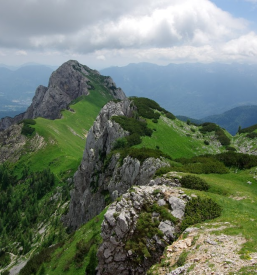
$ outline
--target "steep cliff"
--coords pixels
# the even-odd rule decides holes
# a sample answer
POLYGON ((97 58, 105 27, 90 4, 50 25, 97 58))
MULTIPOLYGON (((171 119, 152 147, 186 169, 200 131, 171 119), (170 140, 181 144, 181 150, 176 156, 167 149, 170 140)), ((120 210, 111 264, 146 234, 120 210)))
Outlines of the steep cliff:
POLYGON ((141 163, 135 158, 127 156, 120 163, 120 153, 113 154, 108 161, 106 157, 111 151, 116 140, 130 134, 126 131, 124 131, 118 123, 111 119, 114 116, 121 116, 132 117, 136 108, 130 100, 127 99, 116 103, 112 101, 106 104, 102 109, 88 135, 83 158, 78 170, 74 176, 74 189, 71 193, 71 199, 69 213, 64 218, 65 224, 73 229, 75 229, 92 218, 103 210, 107 203, 123 194, 133 185, 143 185, 148 184, 158 168, 169 165, 164 160, 152 158, 147 159, 141 163))
MULTIPOLYGON (((49 81, 48 87, 43 86, 39 86, 36 91, 31 104, 28 108, 27 111, 13 118, 7 117, 0 120, 0 131, 5 129, 14 124, 18 123, 24 119, 41 117, 49 119, 61 118, 60 110, 67 109, 71 102, 79 97, 90 93, 90 89, 94 89, 94 87, 90 85, 90 77, 95 76, 99 76, 99 73, 73 60, 70 60, 62 65, 54 72, 52 74, 49 81)), ((118 89, 110 77, 103 77, 103 84, 107 89, 110 95, 115 99, 123 99, 126 97, 123 91, 119 87, 118 89)))

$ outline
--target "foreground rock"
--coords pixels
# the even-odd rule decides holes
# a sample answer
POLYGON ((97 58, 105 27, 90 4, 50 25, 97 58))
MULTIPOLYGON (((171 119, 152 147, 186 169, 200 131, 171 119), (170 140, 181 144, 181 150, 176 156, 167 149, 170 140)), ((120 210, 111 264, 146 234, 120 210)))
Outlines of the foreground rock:
POLYGON ((158 262, 166 246, 174 241, 179 230, 179 225, 182 218, 183 220, 186 202, 190 199, 177 188, 171 187, 165 185, 151 186, 133 187, 131 191, 123 195, 119 201, 112 204, 106 213, 104 221, 102 225, 102 232, 103 242, 100 247, 97 254, 99 259, 98 274, 104 275, 117 274, 125 275, 134 274, 145 274, 149 267, 158 262))
MULTIPOLYGON (((0 131, 6 129, 12 125, 20 122, 24 119, 31 119, 39 117, 50 119, 61 118, 61 110, 67 109, 71 102, 81 96, 89 94, 90 90, 95 88, 90 85, 90 81, 88 77, 90 74, 99 75, 99 73, 87 67, 82 65, 76 61, 70 60, 62 65, 54 72, 52 74, 50 78, 48 87, 40 85, 36 91, 31 104, 28 108, 27 111, 12 118, 8 117, 2 118, 0 121, 0 131)), ((104 84, 109 91, 110 95, 115 99, 125 99, 126 97, 123 91, 119 88, 117 88, 111 77, 102 77, 104 84)))

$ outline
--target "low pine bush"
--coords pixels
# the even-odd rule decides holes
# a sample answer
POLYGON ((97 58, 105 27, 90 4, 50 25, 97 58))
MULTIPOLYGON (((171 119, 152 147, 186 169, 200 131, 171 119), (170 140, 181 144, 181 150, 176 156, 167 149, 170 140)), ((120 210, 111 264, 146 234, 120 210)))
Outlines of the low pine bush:
POLYGON ((210 188, 207 182, 204 180, 198 177, 190 175, 186 175, 188 176, 183 176, 180 181, 180 182, 182 186, 183 187, 191 189, 206 191, 210 188))
POLYGON ((187 204, 185 210, 185 215, 181 225, 181 230, 183 231, 188 227, 190 226, 201 222, 219 217, 221 215, 222 209, 218 204, 211 199, 209 198, 202 198, 198 197, 196 198, 192 198, 187 204))

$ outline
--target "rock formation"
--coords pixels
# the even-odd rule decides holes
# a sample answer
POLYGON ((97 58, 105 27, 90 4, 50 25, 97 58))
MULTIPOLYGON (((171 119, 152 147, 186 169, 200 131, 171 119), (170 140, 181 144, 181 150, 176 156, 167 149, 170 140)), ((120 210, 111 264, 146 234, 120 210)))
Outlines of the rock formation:
MULTIPOLYGON (((7 117, 0 119, 0 131, 6 129, 12 125, 28 118, 32 119, 34 118, 41 117, 49 119, 54 119, 62 117, 60 111, 67 108, 71 102, 81 96, 89 94, 91 88, 89 78, 90 74, 100 74, 96 71, 92 70, 87 67, 82 65, 76 61, 70 60, 62 65, 54 72, 52 74, 50 78, 48 87, 39 86, 36 91, 31 104, 28 108, 27 111, 13 118, 7 117)), ((104 84, 109 91, 110 94, 116 99, 125 99, 126 97, 123 91, 119 87, 118 89, 110 77, 104 77, 104 84)))
MULTIPOLYGON (((113 203, 108 209, 105 215, 102 225, 102 232, 103 242, 99 248, 97 253, 99 261, 98 270, 98 275, 104 275, 119 274, 123 275, 136 274, 145 274, 149 267, 159 260, 165 247, 174 241, 179 230, 179 224, 184 215, 185 205, 190 198, 177 188, 164 185, 155 185, 151 186, 134 187, 127 193, 122 196, 120 200, 113 203), (174 216, 174 222, 163 216, 163 210, 174 216), (144 228, 141 228, 143 223, 144 228)), ((176 185, 176 184, 170 181, 170 185, 176 185)))
POLYGON ((120 154, 113 154, 108 161, 106 157, 110 152, 116 140, 129 134, 129 133, 123 130, 120 125, 111 119, 111 117, 120 115, 130 117, 132 117, 136 107, 127 99, 116 103, 112 101, 108 103, 103 107, 88 135, 83 158, 78 170, 74 176, 74 189, 71 193, 71 199, 69 212, 64 218, 64 223, 74 230, 82 224, 86 222, 102 211, 108 202, 115 199, 126 192, 132 185, 143 185, 148 184, 158 168, 169 165, 163 160, 150 158, 141 163, 139 161, 128 156, 124 158, 122 164, 119 162, 120 154))

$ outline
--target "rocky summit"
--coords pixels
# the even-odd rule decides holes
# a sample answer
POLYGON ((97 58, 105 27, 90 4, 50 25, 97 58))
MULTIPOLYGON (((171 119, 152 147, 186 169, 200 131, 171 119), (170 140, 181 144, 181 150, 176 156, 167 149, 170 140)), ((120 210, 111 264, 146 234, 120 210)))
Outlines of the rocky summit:
MULTIPOLYGON (((49 81, 48 87, 40 85, 36 91, 31 104, 28 108, 27 111, 12 118, 8 117, 2 118, 0 121, 0 131, 8 128, 9 126, 20 122, 24 119, 33 119, 39 117, 50 119, 61 118, 61 110, 67 109, 71 102, 81 96, 88 95, 93 88, 90 84, 90 80, 89 78, 91 74, 99 74, 98 72, 87 67, 74 60, 70 60, 62 65, 54 72, 52 74, 49 81)), ((111 77, 104 77, 104 84, 109 91, 113 98, 119 99, 123 99, 126 97, 123 91, 119 88, 117 88, 111 77)))

